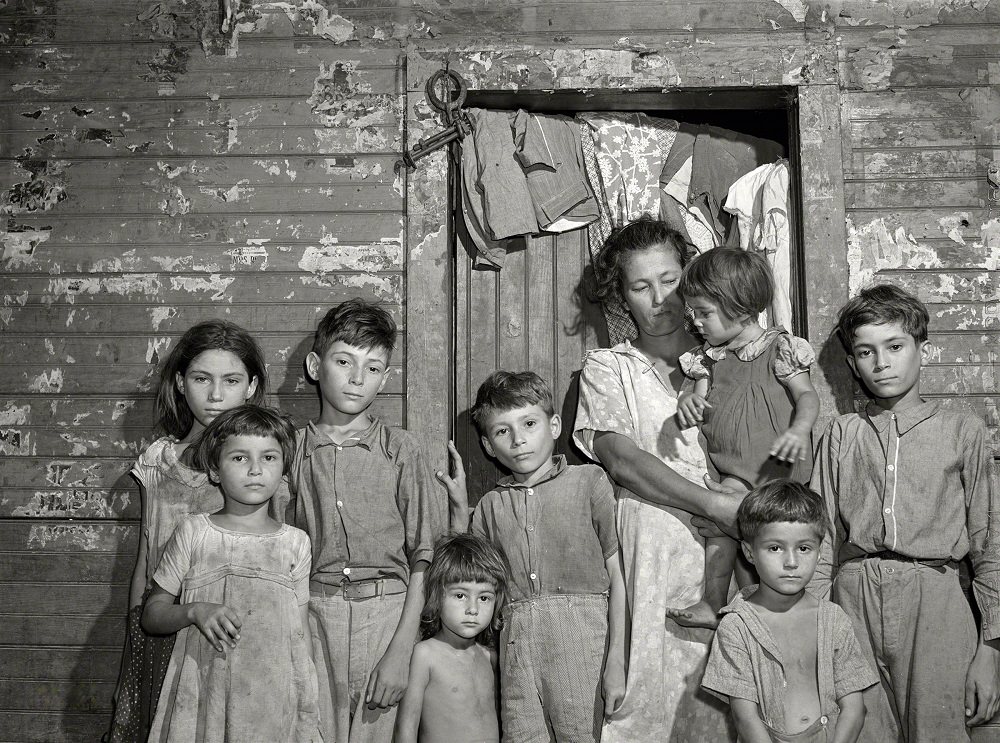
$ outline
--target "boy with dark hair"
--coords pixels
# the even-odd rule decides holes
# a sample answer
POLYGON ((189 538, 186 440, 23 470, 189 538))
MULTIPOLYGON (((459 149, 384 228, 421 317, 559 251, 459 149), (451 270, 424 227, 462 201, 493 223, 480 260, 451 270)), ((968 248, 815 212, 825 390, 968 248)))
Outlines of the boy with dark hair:
POLYGON ((396 707, 406 687, 411 652, 418 635, 423 599, 423 574, 432 557, 434 541, 446 530, 445 497, 439 492, 416 437, 403 429, 387 426, 369 413, 369 408, 388 380, 390 355, 396 340, 396 324, 381 307, 356 299, 329 310, 320 323, 305 364, 309 377, 318 383, 321 400, 320 417, 299 431, 290 487, 289 520, 310 534, 313 551, 309 614, 314 656, 319 682, 321 726, 325 739, 345 743, 383 743, 392 739, 396 707))
POLYGON ((723 611, 701 686, 729 701, 741 742, 855 743, 866 715, 861 691, 879 681, 860 648, 852 623, 841 608, 807 592, 829 523, 821 498, 807 486, 782 478, 753 489, 740 504, 737 517, 745 556, 758 572, 761 584, 745 588, 723 611))
POLYGON ((532 742, 554 740, 576 743, 599 740, 604 717, 619 707, 625 692, 625 593, 615 521, 615 503, 612 486, 603 470, 595 465, 569 466, 563 456, 552 456, 561 427, 560 417, 554 413, 551 390, 536 373, 497 371, 480 386, 472 414, 485 450, 512 473, 481 499, 473 515, 471 532, 494 543, 506 555, 512 573, 500 644, 501 716, 504 740, 532 742))
POLYGON ((820 444, 812 484, 824 497, 834 527, 832 539, 826 544, 814 588, 822 596, 829 591, 855 623, 862 646, 881 674, 881 683, 864 692, 868 713, 861 740, 876 743, 899 740, 909 743, 956 743, 969 740, 968 726, 982 724, 994 716, 1000 703, 1000 547, 997 536, 1000 495, 982 419, 920 398, 920 370, 932 351, 927 338, 928 312, 917 298, 894 286, 882 285, 864 290, 841 309, 837 326, 850 368, 872 398, 863 412, 843 415, 833 421, 820 444), (978 637, 971 609, 960 586, 958 565, 968 554, 974 570, 973 588, 983 622, 978 637))

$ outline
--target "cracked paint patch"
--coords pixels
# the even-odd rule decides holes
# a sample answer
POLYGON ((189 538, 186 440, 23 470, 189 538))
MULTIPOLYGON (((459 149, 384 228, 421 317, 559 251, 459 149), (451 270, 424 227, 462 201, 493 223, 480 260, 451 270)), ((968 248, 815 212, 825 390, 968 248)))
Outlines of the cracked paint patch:
POLYGON ((64 381, 63 370, 59 368, 55 368, 50 371, 41 373, 31 380, 29 384, 29 389, 34 392, 41 393, 57 393, 61 391, 64 381))
POLYGON ((12 516, 34 518, 119 518, 131 500, 129 494, 124 492, 112 492, 106 489, 98 490, 72 489, 74 490, 57 490, 35 491, 28 502, 12 509, 12 516))
POLYGON ((191 293, 211 293, 210 299, 217 302, 226 298, 225 293, 229 286, 235 281, 235 277, 223 277, 219 274, 213 274, 207 278, 195 277, 170 277, 171 287, 175 290, 179 290, 191 293))
POLYGON ((16 158, 17 167, 28 176, 28 180, 14 184, 4 193, 0 195, 0 214, 10 215, 48 211, 67 198, 64 170, 70 166, 70 162, 59 160, 42 160, 31 157, 30 151, 26 150, 24 155, 16 158))
POLYGON ((111 294, 121 296, 141 295, 151 297, 158 295, 162 287, 160 280, 155 274, 127 274, 122 276, 71 278, 55 278, 49 280, 47 289, 42 298, 42 304, 51 305, 61 300, 73 305, 77 296, 111 294))
POLYGON ((178 310, 174 307, 153 307, 148 310, 151 320, 153 330, 159 330, 161 325, 166 321, 176 317, 178 310))
POLYGON ((30 265, 33 261, 33 255, 37 246, 50 238, 51 228, 39 229, 22 228, 16 231, 9 231, 0 227, 0 243, 2 243, 2 251, 0 251, 0 258, 5 268, 11 269, 30 265))
POLYGON ((884 219, 880 218, 857 227, 849 217, 847 221, 848 243, 849 293, 852 297, 873 282, 875 274, 881 270, 897 268, 934 268, 943 266, 941 261, 931 248, 920 245, 902 226, 891 230, 884 219))
POLYGON ((982 225, 981 231, 982 239, 982 243, 979 247, 983 249, 985 267, 989 270, 993 271, 1000 270, 1000 218, 995 218, 982 225))
POLYGON ((319 73, 315 79, 312 93, 306 101, 323 126, 328 127, 350 126, 359 129, 398 121, 402 116, 403 103, 400 95, 373 93, 370 83, 356 77, 357 61, 334 62, 329 68, 320 61, 319 73))
POLYGON ((135 528, 131 526, 119 525, 41 524, 31 526, 27 541, 27 548, 94 551, 116 550, 126 535, 134 534, 135 528))

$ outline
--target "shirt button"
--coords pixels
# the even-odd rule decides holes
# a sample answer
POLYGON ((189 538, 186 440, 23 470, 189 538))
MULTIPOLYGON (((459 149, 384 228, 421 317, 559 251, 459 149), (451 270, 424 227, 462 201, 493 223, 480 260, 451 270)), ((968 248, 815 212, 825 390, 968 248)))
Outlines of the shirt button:
POLYGON ((336 503, 337 507, 339 508, 343 508, 343 502, 340 500, 339 499, 336 503))
POLYGON ((532 488, 528 488, 526 491, 527 495, 533 495, 533 490, 532 488))
POLYGON ((890 465, 892 464, 888 465, 887 466, 888 471, 894 471, 894 465, 890 465))
POLYGON ((529 525, 527 528, 528 533, 529 532, 533 532, 534 531, 534 527, 529 525))
POLYGON ((529 575, 530 579, 535 580, 537 576, 536 575, 535 573, 532 573, 529 575))
POLYGON ((884 513, 889 514, 891 513, 891 508, 885 508, 884 511, 884 513))
POLYGON ((336 448, 337 451, 342 451, 343 446, 337 445, 336 448))
POLYGON ((350 575, 351 571, 352 570, 348 567, 345 567, 343 570, 343 574, 346 575, 350 575))

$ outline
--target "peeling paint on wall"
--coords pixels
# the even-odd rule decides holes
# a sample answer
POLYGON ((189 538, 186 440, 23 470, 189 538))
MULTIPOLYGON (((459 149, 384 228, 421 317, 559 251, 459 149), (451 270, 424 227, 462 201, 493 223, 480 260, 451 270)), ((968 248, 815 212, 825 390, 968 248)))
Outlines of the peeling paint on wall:
POLYGON ((11 510, 11 516, 25 518, 120 518, 122 512, 130 504, 130 495, 126 492, 111 492, 107 490, 89 490, 76 489, 64 490, 35 491, 28 502, 11 510))
POLYGON ((848 240, 849 292, 852 297, 862 289, 872 284, 875 274, 880 270, 906 267, 911 268, 932 268, 942 266, 941 261, 932 249, 919 243, 900 226, 891 231, 883 217, 857 227, 849 217, 847 222, 848 240))
POLYGON ((77 296, 108 294, 121 296, 142 295, 151 297, 158 295, 162 287, 160 280, 155 274, 128 274, 121 276, 112 276, 77 278, 56 278, 48 280, 48 287, 41 299, 43 304, 50 305, 61 300, 73 305, 77 296))
MULTIPOLYGON (((179 277, 175 276, 170 278, 172 289, 193 293, 211 293, 210 299, 216 302, 227 298, 225 293, 236 277, 223 277, 217 273, 206 278, 196 277, 179 277)), ((233 301, 230 296, 227 301, 233 301)))
POLYGON ((23 228, 19 231, 9 231, 0 226, 0 241, 3 249, 0 253, 0 259, 3 263, 4 267, 9 269, 27 266, 32 263, 34 251, 38 245, 48 240, 52 229, 33 229, 23 228))
POLYGON ((124 536, 132 531, 133 527, 121 525, 40 524, 31 526, 26 547, 39 549, 72 548, 87 551, 105 550, 119 542, 124 536))
POLYGON ((270 241, 267 239, 262 239, 258 241, 250 240, 246 246, 231 249, 226 251, 226 254, 230 256, 232 260, 231 268, 234 270, 241 266, 249 266, 257 264, 260 271, 267 270, 268 262, 268 251, 262 244, 270 241))
POLYGON ((28 180, 14 184, 4 193, 0 195, 0 215, 28 214, 50 210, 67 197, 64 171, 71 163, 61 160, 40 160, 34 158, 27 152, 16 159, 17 167, 28 176, 28 180))
POLYGON ((55 368, 50 371, 41 373, 31 380, 29 387, 30 391, 41 393, 57 393, 61 391, 64 381, 63 370, 59 368, 55 368))

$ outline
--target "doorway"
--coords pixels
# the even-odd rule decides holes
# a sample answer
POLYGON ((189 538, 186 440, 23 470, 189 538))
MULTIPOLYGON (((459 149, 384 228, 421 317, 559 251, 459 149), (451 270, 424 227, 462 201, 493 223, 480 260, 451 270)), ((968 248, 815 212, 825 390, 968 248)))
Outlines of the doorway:
MULTIPOLYGON (((566 455, 571 464, 583 461, 571 442, 577 399, 577 381, 585 351, 610 345, 601 307, 588 299, 584 277, 590 258, 587 230, 511 238, 502 270, 475 268, 472 259, 475 250, 460 218, 460 157, 452 157, 449 178, 449 252, 452 258, 454 393, 452 404, 455 443, 466 463, 470 505, 495 485, 502 472, 483 450, 469 414, 479 385, 495 369, 535 371, 552 386, 556 411, 563 417, 563 430, 556 452, 566 455)), ((795 87, 668 91, 468 91, 466 107, 571 115, 592 111, 636 111, 693 125, 708 124, 781 143, 789 160, 793 326, 790 331, 807 338, 805 303, 799 149, 798 95, 795 87)))

